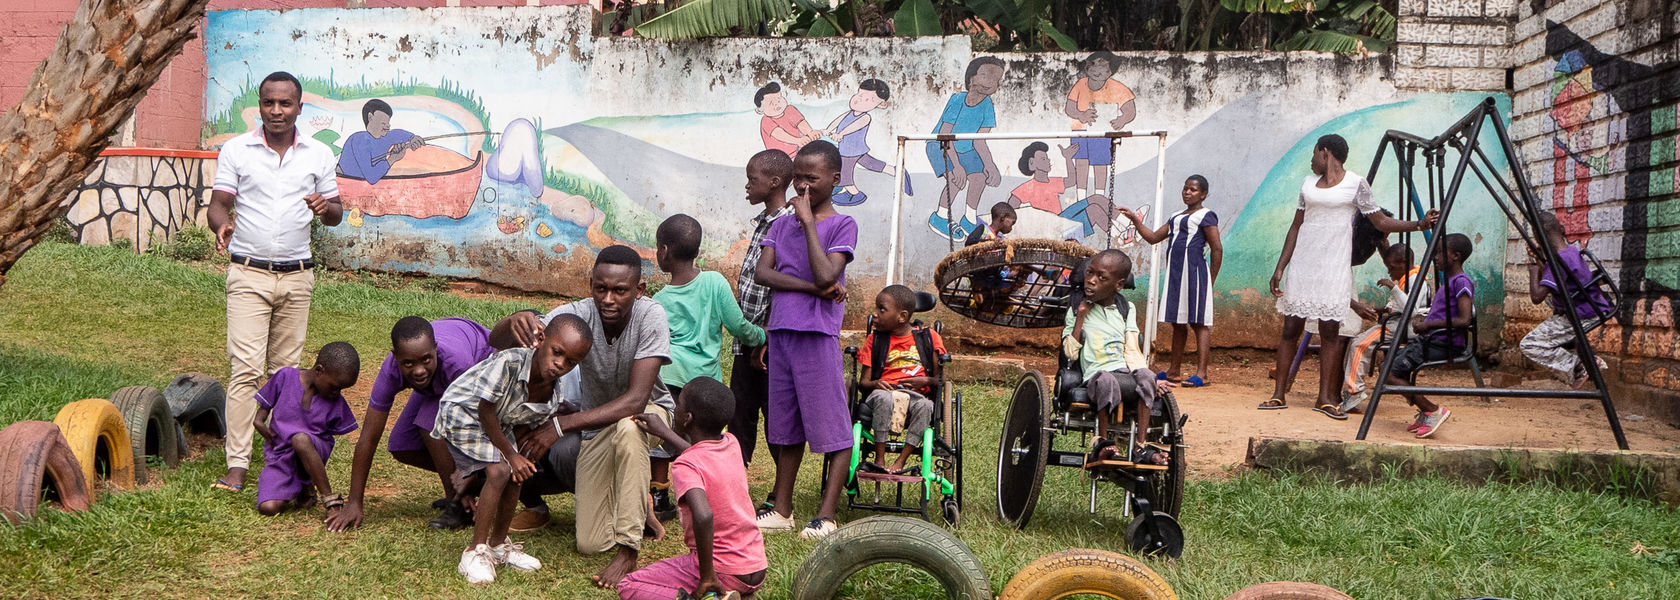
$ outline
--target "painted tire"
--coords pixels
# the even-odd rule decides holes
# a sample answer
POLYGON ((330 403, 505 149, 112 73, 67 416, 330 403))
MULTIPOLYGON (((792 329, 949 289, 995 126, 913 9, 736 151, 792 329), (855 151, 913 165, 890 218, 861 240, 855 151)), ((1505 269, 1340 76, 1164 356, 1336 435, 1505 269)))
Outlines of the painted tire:
POLYGON ((990 584, 979 562, 964 544, 947 530, 918 519, 904 517, 883 516, 867 518, 844 526, 820 540, 810 555, 801 565, 794 580, 792 597, 796 600, 827 600, 835 596, 842 585, 851 575, 871 565, 887 562, 907 564, 932 574, 940 583, 950 600, 980 600, 992 598, 990 584))
POLYGON ((130 386, 118 390, 112 394, 111 401, 124 416, 135 462, 136 483, 143 484, 147 481, 146 456, 159 456, 168 467, 178 466, 180 459, 178 432, 180 428, 171 415, 161 392, 155 388, 147 386, 130 386))
POLYGON ((162 391, 172 417, 191 431, 219 436, 225 436, 225 390, 221 382, 213 377, 199 373, 187 373, 177 377, 162 391))
POLYGON ((1351 596, 1327 586, 1314 583, 1279 581, 1259 584, 1247 587, 1225 598, 1225 600, 1354 600, 1351 596))
POLYGON ((1138 560, 1113 552, 1091 549, 1070 549, 1042 556, 1019 571, 1004 588, 998 600, 1052 600, 1077 595, 1091 595, 1122 600, 1177 600, 1177 595, 1161 576, 1138 560))
POLYGON ((0 431, 0 518, 16 523, 33 517, 42 499, 50 500, 54 506, 67 511, 86 511, 92 504, 81 466, 55 424, 43 421, 20 421, 0 431))
POLYGON ((81 466, 88 493, 93 495, 93 486, 99 472, 103 470, 109 485, 126 489, 135 486, 134 459, 126 422, 117 407, 105 399, 86 399, 65 405, 54 420, 81 466))

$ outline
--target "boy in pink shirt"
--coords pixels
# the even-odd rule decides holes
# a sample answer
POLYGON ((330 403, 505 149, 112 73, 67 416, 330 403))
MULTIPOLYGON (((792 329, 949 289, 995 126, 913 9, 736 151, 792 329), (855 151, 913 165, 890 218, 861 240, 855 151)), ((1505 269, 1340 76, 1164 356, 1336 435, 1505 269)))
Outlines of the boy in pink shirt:
POLYGON ((711 592, 724 599, 756 592, 763 584, 768 565, 749 490, 739 446, 734 436, 722 434, 734 415, 734 394, 729 388, 711 377, 691 379, 677 399, 671 425, 646 415, 634 417, 644 430, 663 439, 667 448, 677 455, 671 473, 673 494, 677 499, 689 554, 663 560, 627 575, 617 586, 621 600, 669 600, 685 593, 697 598, 711 592))

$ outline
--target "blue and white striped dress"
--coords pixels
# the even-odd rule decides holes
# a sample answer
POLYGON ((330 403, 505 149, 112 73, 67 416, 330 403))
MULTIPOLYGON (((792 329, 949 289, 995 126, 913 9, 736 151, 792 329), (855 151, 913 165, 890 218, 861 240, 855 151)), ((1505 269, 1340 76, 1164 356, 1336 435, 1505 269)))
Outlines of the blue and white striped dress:
POLYGON ((1166 261, 1165 288, 1159 318, 1161 323, 1212 325, 1212 297, 1211 280, 1202 227, 1218 225, 1218 215, 1209 209, 1203 208, 1192 212, 1181 212, 1169 218, 1169 234, 1166 261))

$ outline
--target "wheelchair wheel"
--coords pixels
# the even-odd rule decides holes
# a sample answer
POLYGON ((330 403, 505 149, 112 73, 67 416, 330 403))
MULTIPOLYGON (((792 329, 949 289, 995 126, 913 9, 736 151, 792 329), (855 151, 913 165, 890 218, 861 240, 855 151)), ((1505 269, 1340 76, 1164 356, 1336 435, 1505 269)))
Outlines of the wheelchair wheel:
POLYGON ((1052 439, 1044 432, 1044 425, 1051 412, 1050 399, 1046 392, 1049 388, 1038 371, 1029 371, 1019 381, 1006 414, 998 453, 997 480, 997 505, 999 518, 1017 528, 1024 528, 1028 523, 1039 495, 1052 439))
POLYGON ((1184 454, 1186 448, 1182 445, 1183 433, 1178 427, 1181 418, 1176 399, 1170 392, 1162 396, 1162 421, 1164 426, 1161 434, 1151 436, 1150 441, 1162 444, 1171 448, 1168 469, 1154 474, 1149 484, 1142 490, 1142 494, 1149 502, 1152 510, 1166 513, 1176 518, 1180 513, 1187 474, 1187 459, 1184 454))
POLYGON ((956 500, 948 498, 941 502, 941 512, 943 517, 951 528, 957 528, 960 524, 960 508, 956 500))
POLYGON ((1184 545, 1183 530, 1174 517, 1163 512, 1155 511, 1148 514, 1136 516, 1126 529, 1125 538, 1129 546, 1133 551, 1152 556, 1164 556, 1176 559, 1181 556, 1184 545))

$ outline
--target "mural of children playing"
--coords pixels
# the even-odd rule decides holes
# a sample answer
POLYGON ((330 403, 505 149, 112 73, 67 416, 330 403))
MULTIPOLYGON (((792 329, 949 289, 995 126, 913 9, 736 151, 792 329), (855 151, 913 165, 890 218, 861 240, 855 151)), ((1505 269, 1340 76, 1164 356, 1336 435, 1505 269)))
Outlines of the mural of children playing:
MULTIPOLYGON (((1072 119, 1072 131, 1084 131, 1089 125, 1118 132, 1136 118, 1135 95, 1128 87, 1111 78, 1118 66, 1119 58, 1107 50, 1093 53, 1083 64, 1083 75, 1070 90, 1064 106, 1064 113, 1072 119)), ((1070 172, 1082 199, 1095 192, 1111 196, 1113 191, 1107 190, 1108 172, 1113 162, 1112 146, 1105 136, 1072 139, 1078 151, 1074 156, 1075 166, 1070 172)))
POLYGON ((857 188, 854 178, 855 170, 860 165, 869 170, 892 176, 896 176, 896 168, 869 154, 867 136, 872 120, 870 112, 885 105, 890 97, 889 86, 880 79, 870 78, 860 82, 858 91, 849 100, 849 110, 836 117, 824 133, 836 142, 842 157, 840 188, 834 193, 833 201, 836 206, 853 206, 862 204, 868 197, 857 188))
MULTIPOLYGON (((928 141, 927 153, 935 175, 946 178, 938 208, 930 215, 928 223, 935 233, 953 240, 964 240, 977 226, 968 213, 977 211, 985 188, 1000 186, 1003 177, 994 162, 987 142, 983 140, 958 140, 945 147, 936 141, 928 141), (952 208, 953 199, 966 188, 966 208, 958 212, 952 208)), ((1002 59, 986 56, 973 59, 967 67, 964 78, 966 91, 952 94, 933 133, 987 133, 996 126, 996 117, 991 97, 998 89, 1005 70, 1002 59)))
MULTIPOLYGON (((1022 152, 1017 167, 1030 178, 1012 190, 1009 201, 1011 206, 1017 208, 1029 207, 1037 210, 1027 212, 1025 220, 1033 222, 1030 227, 1035 235, 1048 236, 1054 234, 1061 239, 1082 239, 1091 235, 1098 227, 1107 232, 1111 207, 1108 198, 1100 194, 1080 199, 1064 206, 1061 196, 1076 185, 1076 179, 1069 177, 1054 177, 1050 175, 1053 163, 1048 155, 1049 145, 1040 141, 1029 144, 1022 152), (1038 231, 1046 228, 1043 216, 1055 216, 1062 220, 1052 232, 1038 231), (1036 215, 1040 210, 1044 215, 1036 215)), ((1068 172, 1072 173, 1079 148, 1075 146, 1063 146, 1060 150, 1068 172)))
POLYGON ((391 170, 393 164, 403 159, 409 150, 417 149, 425 145, 425 141, 412 132, 391 128, 391 119, 394 111, 388 103, 379 99, 372 99, 365 103, 361 111, 366 131, 352 133, 346 140, 339 158, 338 169, 344 175, 362 179, 374 185, 391 170))
POLYGON ((757 113, 761 115, 760 133, 766 148, 783 151, 791 157, 803 146, 822 137, 822 133, 814 130, 799 110, 788 102, 779 83, 771 82, 757 90, 754 99, 757 113))

